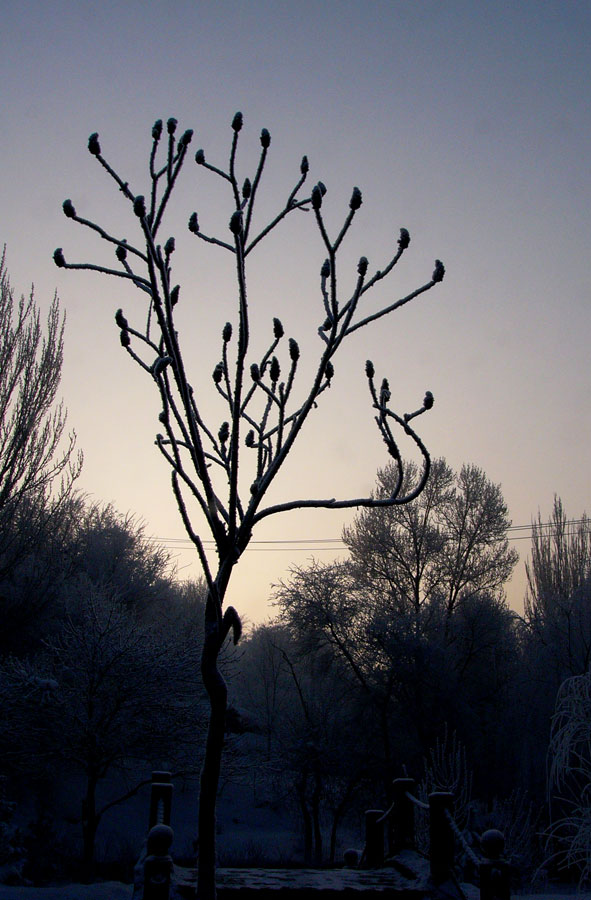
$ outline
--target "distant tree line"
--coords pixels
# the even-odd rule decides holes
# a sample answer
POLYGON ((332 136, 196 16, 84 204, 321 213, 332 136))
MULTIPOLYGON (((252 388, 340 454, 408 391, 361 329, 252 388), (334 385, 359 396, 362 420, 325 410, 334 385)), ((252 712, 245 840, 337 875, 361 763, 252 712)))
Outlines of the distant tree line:
MULTIPOLYGON (((524 617, 509 608, 503 590, 518 557, 507 541, 510 522, 500 487, 491 483, 482 470, 467 464, 457 473, 442 459, 433 462, 431 477, 422 495, 405 508, 361 511, 342 537, 350 553, 344 562, 296 567, 275 590, 276 618, 252 630, 244 647, 243 675, 235 687, 245 718, 260 730, 258 784, 265 768, 298 810, 304 854, 309 861, 334 860, 338 829, 347 817, 368 805, 389 806, 392 780, 407 773, 423 783, 434 752, 443 753, 447 782, 429 780, 432 788, 458 790, 458 766, 464 767, 462 791, 471 790, 470 818, 475 831, 492 824, 507 831, 510 853, 533 871, 548 855, 543 835, 550 826, 547 798, 547 772, 557 693, 566 678, 588 673, 591 642, 591 529, 587 517, 570 526, 559 498, 547 523, 540 516, 534 526, 524 617)), ((393 471, 388 467, 378 473, 376 494, 387 491, 393 471)))

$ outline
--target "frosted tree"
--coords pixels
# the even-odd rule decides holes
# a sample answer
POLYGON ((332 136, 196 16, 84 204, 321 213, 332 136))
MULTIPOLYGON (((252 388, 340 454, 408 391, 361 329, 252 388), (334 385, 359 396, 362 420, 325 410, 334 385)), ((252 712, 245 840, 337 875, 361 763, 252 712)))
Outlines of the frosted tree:
POLYGON ((411 293, 371 311, 359 312, 368 293, 392 272, 409 246, 410 234, 402 227, 393 255, 382 268, 371 274, 366 256, 359 259, 351 291, 343 297, 337 286, 337 256, 363 201, 360 189, 353 188, 347 213, 335 238, 330 236, 323 212, 327 187, 320 181, 307 189, 309 163, 304 155, 292 190, 266 223, 256 224, 255 209, 271 141, 267 128, 260 132, 260 154, 253 174, 242 181, 237 174, 237 150, 244 117, 238 112, 233 119, 228 168, 212 164, 200 148, 194 157, 198 167, 218 180, 229 193, 229 234, 221 237, 203 231, 196 211, 188 219, 189 232, 229 260, 236 274, 236 318, 222 326, 221 358, 213 372, 213 386, 228 411, 220 424, 206 421, 203 389, 193 387, 175 318, 180 291, 171 271, 176 239, 162 236, 170 200, 188 156, 193 133, 190 129, 177 136, 177 120, 153 124, 147 191, 137 194, 104 157, 97 133, 90 135, 88 149, 125 197, 138 226, 138 241, 129 241, 80 216, 69 198, 63 205, 65 216, 94 232, 114 248, 115 266, 67 262, 61 247, 53 255, 60 268, 93 270, 134 284, 144 299, 141 319, 129 320, 120 309, 115 316, 123 348, 153 383, 159 396, 161 430, 155 442, 171 470, 172 488, 184 526, 199 555, 208 589, 201 671, 210 702, 210 721, 201 780, 198 828, 198 894, 201 900, 215 896, 215 809, 224 735, 227 689, 217 665, 218 655, 231 630, 236 643, 242 630, 237 611, 223 605, 230 578, 258 523, 273 515, 301 508, 383 507, 407 503, 421 492, 429 476, 430 456, 411 422, 434 404, 430 391, 416 411, 402 415, 390 407, 391 393, 387 379, 377 382, 373 364, 367 361, 366 374, 377 426, 398 471, 390 496, 345 499, 297 497, 279 502, 268 501, 268 495, 303 427, 334 377, 333 361, 347 337, 397 309, 442 281, 445 267, 437 259, 431 278, 411 293), (315 373, 297 400, 294 388, 301 353, 295 338, 285 340, 280 318, 273 318, 267 350, 254 360, 248 356, 251 334, 247 281, 247 261, 269 235, 296 211, 310 211, 326 255, 320 271, 319 355, 315 373), (417 447, 423 463, 415 483, 409 487, 395 433, 399 428, 417 447), (209 564, 197 515, 218 550, 215 568, 209 564))
POLYGON ((38 546, 47 530, 56 524, 82 466, 82 455, 75 452, 76 434, 66 435, 66 411, 62 403, 56 403, 62 368, 64 324, 56 295, 50 305, 45 328, 32 291, 16 303, 3 252, 0 258, 0 578, 9 575, 20 558, 38 546))
POLYGON ((31 658, 8 657, 0 663, 0 757, 3 765, 27 778, 59 770, 73 797, 79 792, 84 876, 93 877, 96 834, 105 812, 133 797, 145 783, 136 778, 137 762, 158 766, 163 759, 182 774, 195 773, 198 754, 194 735, 205 730, 206 711, 194 672, 199 656, 195 638, 196 622, 180 622, 176 616, 143 616, 126 606, 124 598, 111 585, 80 576, 71 580, 64 590, 65 609, 58 632, 47 639, 43 652, 31 658), (108 795, 103 788, 116 771, 121 793, 108 795))
POLYGON ((543 673, 545 678, 552 677, 552 697, 563 679, 569 675, 579 675, 586 671, 591 663, 591 609, 589 601, 591 593, 591 522, 585 513, 576 521, 569 520, 560 498, 556 496, 548 522, 543 522, 540 513, 532 525, 531 560, 525 563, 528 587, 525 599, 525 616, 534 646, 535 656, 544 658, 543 673))

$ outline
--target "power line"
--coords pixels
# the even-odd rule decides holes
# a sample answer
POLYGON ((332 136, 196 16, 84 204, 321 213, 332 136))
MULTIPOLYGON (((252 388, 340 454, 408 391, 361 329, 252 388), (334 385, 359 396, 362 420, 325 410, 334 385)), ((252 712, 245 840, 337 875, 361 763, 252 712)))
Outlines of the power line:
MULTIPOLYGON (((347 551, 348 547, 341 538, 327 537, 319 538, 272 539, 265 540, 259 539, 250 541, 245 552, 300 552, 311 549, 317 552, 340 551, 347 551)), ((509 541, 531 540, 535 531, 540 531, 544 537, 552 536, 556 529, 556 522, 547 522, 541 523, 535 522, 525 525, 513 525, 508 527, 507 532, 528 532, 524 534, 514 534, 509 536, 509 541), (549 529, 545 533, 542 529, 549 529)), ((159 538, 155 537, 148 539, 169 548, 184 549, 193 549, 193 544, 188 538, 168 537, 159 538)), ((575 527, 589 522, 588 518, 582 518, 564 521, 565 530, 563 533, 565 537, 572 537, 578 535, 580 530, 575 527)), ((215 547, 213 539, 204 539, 203 543, 205 547, 215 547)))

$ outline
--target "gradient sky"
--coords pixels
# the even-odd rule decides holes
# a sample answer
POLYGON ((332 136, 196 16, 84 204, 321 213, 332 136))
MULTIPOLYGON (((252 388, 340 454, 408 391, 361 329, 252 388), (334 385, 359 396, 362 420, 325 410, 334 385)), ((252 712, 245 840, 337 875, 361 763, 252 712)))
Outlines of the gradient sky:
MULTIPOLYGON (((397 409, 408 412, 419 405, 426 388, 435 393, 435 408, 419 420, 419 430, 434 456, 444 455, 454 467, 476 462, 503 489, 514 525, 526 525, 539 510, 547 518, 555 493, 562 497, 569 518, 591 510, 589 373, 590 299, 589 246, 591 102, 591 6, 587 0, 400 2, 396 0, 239 0, 155 2, 4 0, 0 38, 1 243, 7 243, 8 266, 16 292, 27 292, 32 281, 43 309, 57 289, 68 318, 62 393, 86 460, 80 486, 94 497, 144 518, 151 533, 162 538, 184 538, 165 466, 153 444, 158 408, 153 386, 121 350, 112 315, 120 305, 133 320, 135 299, 117 280, 55 269, 51 253, 61 245, 69 261, 105 260, 101 243, 63 216, 61 202, 70 196, 80 214, 131 237, 135 223, 120 195, 86 149, 88 134, 98 130, 104 154, 138 193, 143 191, 152 122, 174 115, 212 162, 226 163, 234 111, 245 113, 239 171, 250 176, 261 126, 272 132, 269 169, 261 201, 263 212, 275 209, 294 185, 303 152, 310 157, 312 179, 326 182, 328 219, 336 228, 356 184, 365 198, 346 248, 352 260, 366 254, 374 268, 384 266, 403 225, 413 238, 400 269, 372 303, 393 299, 429 279, 436 256, 448 269, 443 284, 389 318, 353 336, 343 356, 335 360, 336 378, 277 491, 286 500, 307 488, 311 496, 357 496, 369 490, 386 455, 374 425, 363 370, 366 357, 390 380, 397 409)), ((185 224, 192 209, 224 237, 230 207, 217 182, 189 161, 172 218, 194 383, 210 388, 210 374, 219 357, 221 327, 231 314, 231 264, 216 247, 196 250, 185 224)), ((271 316, 278 315, 310 361, 318 352, 319 293, 316 275, 324 255, 311 218, 303 216, 272 241, 255 272, 249 296, 256 326, 269 334, 271 316)), ((285 575, 289 563, 306 563, 314 548, 280 552, 258 543, 245 555, 234 577, 230 600, 252 621, 269 616, 269 585, 285 575)), ((287 514, 263 524, 255 540, 339 539, 345 516, 328 512, 287 514)), ((508 593, 513 607, 522 608, 523 562, 508 593)), ((198 574, 191 554, 179 553, 180 575, 198 574)), ((522 539, 516 545, 523 559, 530 545, 522 539)))

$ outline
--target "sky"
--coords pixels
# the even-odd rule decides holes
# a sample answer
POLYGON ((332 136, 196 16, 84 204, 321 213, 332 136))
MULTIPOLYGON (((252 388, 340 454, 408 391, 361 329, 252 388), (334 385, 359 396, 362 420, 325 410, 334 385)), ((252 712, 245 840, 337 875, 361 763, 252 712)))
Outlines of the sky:
MULTIPOLYGON (((527 526, 539 511, 546 521, 557 493, 571 519, 591 510, 589 373, 588 354, 591 318, 589 279, 591 4, 577 0, 402 2, 398 0, 240 0, 149 2, 5 0, 0 37, 0 137, 2 234, 12 283, 18 294, 34 289, 43 310, 57 291, 68 320, 61 392, 86 460, 79 486, 94 499, 134 513, 172 550, 182 578, 200 574, 194 553, 183 550, 185 534, 172 496, 167 468, 154 445, 159 409, 153 383, 122 352, 112 316, 120 306, 132 321, 142 302, 120 281, 93 273, 57 270, 52 253, 59 245, 71 262, 105 261, 101 240, 63 216, 62 201, 71 198, 79 214, 130 238, 136 223, 121 195, 87 150, 88 134, 99 131, 103 154, 137 193, 146 192, 151 127, 156 118, 177 117, 180 129, 194 128, 192 150, 204 147, 208 161, 226 167, 234 112, 243 111, 238 170, 252 177, 262 126, 271 132, 269 164, 260 194, 261 221, 279 208, 297 180, 301 156, 309 156, 311 185, 320 178, 329 188, 323 206, 331 229, 339 228, 355 184, 365 200, 347 239, 342 272, 364 254, 374 269, 386 265, 402 226, 411 232, 411 247, 370 308, 396 299, 429 279, 436 257, 446 264, 445 282, 392 315, 354 334, 335 362, 336 376, 278 484, 276 498, 359 496, 370 491, 387 457, 373 421, 364 372, 367 357, 390 382, 395 406, 401 412, 417 409, 427 388, 435 395, 435 406, 416 426, 432 454, 459 468, 465 461, 479 465, 503 490, 514 526, 527 526)), ((168 227, 177 240, 174 271, 182 286, 184 354, 195 384, 212 393, 211 372, 219 359, 223 324, 233 315, 231 256, 188 235, 185 222, 196 208, 203 228, 224 238, 232 205, 222 182, 188 161, 168 227)), ((270 239, 253 266, 249 292, 255 348, 262 348, 276 315, 301 346, 303 378, 321 349, 316 330, 323 317, 317 275, 325 254, 311 216, 301 215, 270 239)), ((326 563, 337 554, 342 527, 354 514, 308 510, 262 522, 233 577, 228 599, 252 622, 273 615, 269 587, 314 556, 326 563)), ((507 592, 512 607, 522 609, 528 530, 511 532, 522 560, 507 592)), ((204 400, 217 431, 218 409, 204 400)))

